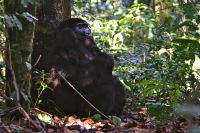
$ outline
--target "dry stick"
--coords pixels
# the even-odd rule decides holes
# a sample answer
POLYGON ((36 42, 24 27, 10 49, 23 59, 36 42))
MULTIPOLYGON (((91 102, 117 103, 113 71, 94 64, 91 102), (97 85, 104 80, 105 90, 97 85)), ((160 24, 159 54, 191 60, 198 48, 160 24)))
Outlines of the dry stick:
MULTIPOLYGON (((32 66, 31 70, 34 71, 35 68, 41 59, 42 55, 40 54, 36 61, 32 66)), ((37 98, 35 104, 34 102, 34 107, 35 109, 38 99, 42 93, 44 91, 41 91, 37 98)))
MULTIPOLYGON (((45 130, 34 122, 30 117, 27 112, 23 109, 20 103, 20 93, 19 89, 17 85, 16 78, 12 65, 11 53, 10 49, 11 49, 9 44, 8 39, 6 39, 7 43, 6 47, 8 62, 9 65, 8 66, 11 72, 12 78, 13 78, 12 83, 14 88, 16 92, 16 103, 17 107, 16 105, 17 109, 19 106, 19 112, 23 114, 25 118, 27 118, 37 129, 43 131, 41 132, 45 132, 45 130)), ((8 37, 8 33, 6 31, 6 37, 8 37)))
POLYGON ((12 77, 13 78, 12 83, 16 92, 16 102, 17 106, 21 106, 20 103, 20 94, 19 89, 16 82, 16 77, 14 72, 12 68, 13 67, 8 68, 10 69, 12 77))
POLYGON ((26 118, 30 121, 29 122, 33 124, 33 126, 37 127, 36 128, 44 133, 46 132, 43 128, 34 122, 26 111, 20 106, 19 107, 20 114, 21 112, 24 116, 26 118))
MULTIPOLYGON (((37 97, 36 102, 35 102, 33 107, 35 108, 38 101, 43 92, 43 90, 41 91, 40 92, 37 97)), ((40 87, 39 89, 41 89, 40 87)))
POLYGON ((24 115, 23 116, 29 120, 29 122, 33 124, 37 129, 43 131, 41 132, 45 132, 45 130, 40 126, 35 123, 28 114, 22 107, 20 103, 20 94, 19 89, 17 85, 16 78, 15 74, 12 68, 10 66, 10 70, 13 78, 12 82, 15 90, 16 92, 16 97, 17 101, 16 99, 16 104, 20 113, 24 115))
POLYGON ((38 58, 32 67, 32 69, 36 67, 36 66, 39 62, 41 59, 42 55, 40 54, 38 58))
POLYGON ((40 108, 34 108, 35 111, 41 113, 46 114, 51 117, 53 117, 53 115, 44 111, 39 109, 40 108))
POLYGON ((85 101, 94 109, 100 114, 109 120, 112 124, 116 125, 109 117, 104 114, 98 109, 89 101, 73 86, 66 78, 59 73, 58 74, 71 88, 85 101))
POLYGON ((6 133, 12 133, 11 128, 10 130, 9 126, 5 126, 4 123, 1 127, 5 130, 6 130, 6 133))

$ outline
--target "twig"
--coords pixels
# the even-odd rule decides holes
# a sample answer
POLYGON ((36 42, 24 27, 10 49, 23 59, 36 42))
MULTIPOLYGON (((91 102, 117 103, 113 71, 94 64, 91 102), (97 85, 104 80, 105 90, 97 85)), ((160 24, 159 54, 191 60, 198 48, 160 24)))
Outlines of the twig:
POLYGON ((45 133, 47 132, 43 129, 45 128, 43 128, 34 122, 26 111, 25 111, 20 105, 18 109, 21 114, 26 118, 27 118, 30 123, 39 130, 43 132, 44 133, 45 133))
POLYGON ((6 130, 6 133, 12 133, 11 128, 10 130, 9 126, 5 126, 4 124, 0 127, 3 127, 4 130, 6 130))
MULTIPOLYGON (((41 96, 41 95, 43 91, 43 88, 39 93, 33 107, 35 108, 40 96, 41 96)), ((40 86, 39 91, 41 88, 40 86)))
POLYGON ((34 108, 35 111, 38 112, 46 114, 51 117, 53 117, 53 115, 46 112, 37 108, 34 108))
POLYGON ((72 88, 86 103, 87 101, 87 105, 88 104, 100 114, 110 121, 110 122, 116 126, 116 124, 111 120, 113 119, 111 119, 103 113, 98 109, 89 101, 73 86, 66 78, 59 73, 57 74, 72 88))
MULTIPOLYGON (((6 54, 7 60, 6 60, 8 64, 8 68, 12 77, 12 81, 11 82, 13 85, 14 89, 16 92, 16 102, 15 100, 16 107, 14 107, 14 109, 17 108, 20 113, 26 118, 27 118, 30 123, 36 128, 40 131, 43 131, 41 132, 45 133, 45 131, 42 127, 38 125, 33 121, 29 115, 23 108, 20 103, 20 89, 18 87, 16 78, 12 65, 13 67, 12 63, 11 54, 11 50, 10 45, 8 40, 10 39, 6 38, 7 43, 5 44, 7 44, 6 47, 6 54)), ((6 37, 8 37, 8 32, 6 32, 6 37)), ((41 58, 40 56, 39 60, 41 58)))
POLYGON ((14 72, 11 66, 8 66, 7 70, 8 68, 10 72, 12 77, 12 83, 14 88, 16 92, 16 105, 19 106, 20 104, 20 92, 16 82, 16 77, 14 72))
POLYGON ((25 118, 27 118, 30 123, 39 130, 45 133, 44 129, 40 126, 35 123, 30 117, 27 112, 23 109, 21 105, 19 103, 19 105, 8 109, 2 112, 5 114, 18 110, 25 118))
POLYGON ((32 67, 33 70, 37 65, 41 59, 42 55, 40 54, 38 58, 32 67))
POLYGON ((13 67, 9 67, 10 70, 12 75, 13 80, 12 81, 13 86, 16 92, 16 106, 17 106, 19 111, 23 116, 29 120, 29 122, 39 130, 40 130, 45 133, 45 131, 42 127, 38 125, 32 120, 28 114, 22 107, 20 103, 20 93, 19 89, 17 85, 16 78, 14 71, 12 68, 13 67))

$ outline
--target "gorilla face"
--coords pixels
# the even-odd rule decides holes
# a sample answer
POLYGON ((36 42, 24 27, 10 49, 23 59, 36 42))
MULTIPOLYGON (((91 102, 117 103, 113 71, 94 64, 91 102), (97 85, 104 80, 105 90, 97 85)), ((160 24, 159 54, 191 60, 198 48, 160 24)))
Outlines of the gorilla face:
POLYGON ((88 24, 86 23, 77 23, 75 27, 75 29, 76 33, 80 34, 85 37, 92 37, 91 31, 88 24))
POLYGON ((75 18, 71 19, 68 19, 64 21, 58 26, 58 30, 59 32, 66 28, 69 28, 76 32, 76 35, 80 36, 82 38, 86 38, 84 37, 89 38, 93 37, 92 36, 90 28, 87 22, 79 18, 75 18))

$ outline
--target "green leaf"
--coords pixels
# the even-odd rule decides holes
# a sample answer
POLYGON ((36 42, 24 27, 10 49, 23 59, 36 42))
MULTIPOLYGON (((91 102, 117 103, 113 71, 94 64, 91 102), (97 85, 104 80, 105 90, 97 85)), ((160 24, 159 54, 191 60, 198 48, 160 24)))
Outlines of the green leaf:
POLYGON ((142 93, 144 96, 145 97, 152 95, 155 91, 154 87, 146 87, 142 92, 142 93))
POLYGON ((5 18, 6 24, 9 28, 13 28, 15 25, 13 22, 12 16, 5 15, 5 18))
POLYGON ((83 2, 82 2, 79 0, 76 4, 78 8, 78 9, 82 9, 84 6, 83 7, 83 2))
POLYGON ((13 16, 13 22, 14 22, 16 27, 20 30, 24 29, 23 28, 22 24, 18 18, 14 15, 13 16))
POLYGON ((50 124, 52 120, 53 119, 49 116, 45 114, 38 114, 38 118, 43 121, 50 124))
POLYGON ((122 121, 121 118, 120 118, 116 116, 111 116, 111 118, 116 125, 120 125, 122 121))
POLYGON ((26 102, 30 102, 29 97, 27 96, 28 95, 23 92, 21 92, 21 94, 23 97, 23 98, 26 102))
POLYGON ((176 43, 185 44, 189 44, 187 43, 192 44, 199 45, 199 44, 198 40, 190 39, 179 38, 177 39, 172 40, 172 42, 176 43))
POLYGON ((27 62, 25 62, 26 66, 29 71, 33 68, 32 67, 31 63, 27 62))
POLYGON ((94 114, 92 117, 92 118, 94 121, 98 121, 101 120, 101 115, 99 114, 94 114))
POLYGON ((22 16, 26 18, 29 22, 33 22, 39 20, 34 16, 29 13, 29 12, 26 12, 22 13, 22 16))
POLYGON ((132 83, 131 84, 128 80, 124 80, 122 81, 128 90, 130 90, 134 87, 132 83))
POLYGON ((177 28, 180 28, 184 26, 188 26, 190 31, 193 31, 198 30, 198 25, 191 21, 187 20, 188 21, 185 21, 179 25, 178 26, 177 28))

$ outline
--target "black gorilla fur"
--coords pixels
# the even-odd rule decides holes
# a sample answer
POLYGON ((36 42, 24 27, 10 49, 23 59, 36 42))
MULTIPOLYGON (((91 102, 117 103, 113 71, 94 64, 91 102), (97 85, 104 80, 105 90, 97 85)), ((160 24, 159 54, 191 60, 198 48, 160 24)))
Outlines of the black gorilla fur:
MULTIPOLYGON (((60 23, 60 24, 57 28, 55 41, 53 45, 49 48, 49 52, 46 60, 45 67, 45 71, 50 73, 50 87, 54 89, 50 96, 44 95, 42 99, 47 98, 52 100, 59 111, 61 115, 70 115, 74 114, 79 115, 88 115, 90 111, 91 114, 98 113, 93 109, 58 75, 60 74, 66 78, 78 91, 96 107, 101 111, 106 114, 115 115, 119 115, 122 113, 123 107, 125 103, 125 92, 124 88, 122 84, 117 77, 112 75, 114 63, 113 57, 106 53, 101 51, 96 45, 92 36, 88 34, 91 31, 87 31, 87 33, 80 33, 74 29, 76 29, 77 24, 85 24, 82 26, 88 26, 87 22, 81 19, 77 18, 71 18, 73 19, 68 19, 60 23)), ((55 110, 52 112, 57 114, 55 110)))

